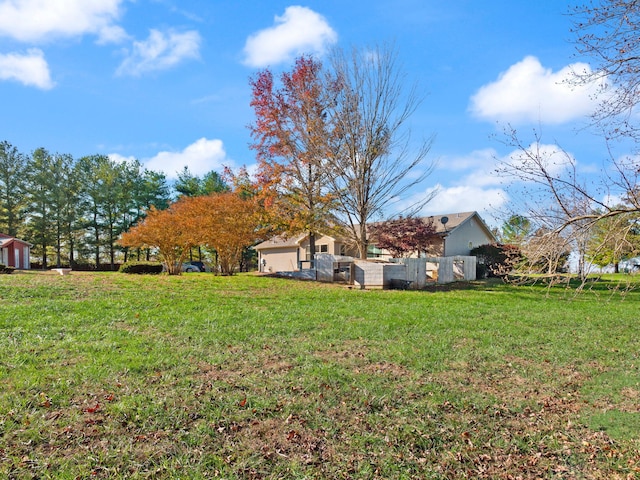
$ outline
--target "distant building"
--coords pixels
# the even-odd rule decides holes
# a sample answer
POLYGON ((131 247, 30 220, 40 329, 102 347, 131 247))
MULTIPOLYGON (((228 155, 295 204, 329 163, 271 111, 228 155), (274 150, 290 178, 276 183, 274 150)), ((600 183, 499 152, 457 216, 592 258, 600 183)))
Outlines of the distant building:
POLYGON ((25 241, 0 233, 0 264, 18 269, 30 269, 30 250, 33 245, 25 241))

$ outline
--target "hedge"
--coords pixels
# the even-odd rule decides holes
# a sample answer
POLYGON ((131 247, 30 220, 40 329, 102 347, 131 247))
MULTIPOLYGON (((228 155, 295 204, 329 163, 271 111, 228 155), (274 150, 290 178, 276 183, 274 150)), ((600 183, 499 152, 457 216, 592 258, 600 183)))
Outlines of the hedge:
POLYGON ((159 274, 163 272, 163 267, 161 263, 144 261, 131 261, 124 264, 120 266, 119 272, 123 273, 132 274, 159 274))

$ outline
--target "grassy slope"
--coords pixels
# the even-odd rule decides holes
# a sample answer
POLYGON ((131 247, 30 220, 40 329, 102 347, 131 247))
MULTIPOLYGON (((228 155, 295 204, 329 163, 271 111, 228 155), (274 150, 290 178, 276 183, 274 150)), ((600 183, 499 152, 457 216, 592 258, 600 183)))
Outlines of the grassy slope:
POLYGON ((633 478, 640 473, 640 358, 639 292, 614 289, 606 283, 577 297, 569 290, 480 284, 461 290, 427 292, 347 290, 341 287, 252 276, 218 277, 206 274, 175 277, 77 273, 65 277, 35 272, 0 276, 0 478, 206 478, 511 478, 633 478))

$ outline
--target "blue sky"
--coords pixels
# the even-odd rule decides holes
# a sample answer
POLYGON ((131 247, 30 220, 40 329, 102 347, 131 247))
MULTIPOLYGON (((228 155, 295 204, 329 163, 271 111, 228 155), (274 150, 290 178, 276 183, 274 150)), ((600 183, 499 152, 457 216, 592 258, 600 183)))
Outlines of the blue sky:
POLYGON ((515 125, 527 138, 534 127, 542 132, 542 142, 550 148, 558 144, 576 158, 584 172, 596 171, 606 155, 601 141, 584 128, 587 114, 595 107, 588 88, 572 89, 563 82, 571 68, 590 68, 575 54, 568 11, 572 3, 555 0, 452 0, 445 2, 418 0, 325 0, 300 3, 279 1, 151 0, 0 0, 0 137, 27 153, 39 147, 77 157, 104 153, 116 158, 137 158, 151 169, 164 171, 170 179, 186 164, 195 174, 255 163, 247 125, 253 120, 248 79, 261 68, 289 69, 295 56, 307 52, 322 59, 333 46, 348 48, 394 43, 410 84, 415 81, 426 97, 410 121, 414 136, 436 136, 430 155, 439 165, 414 194, 419 196, 438 186, 440 193, 422 212, 426 215, 478 209, 489 221, 515 201, 507 188, 508 181, 493 174, 498 160, 508 159, 513 152, 499 141, 503 124, 515 125))

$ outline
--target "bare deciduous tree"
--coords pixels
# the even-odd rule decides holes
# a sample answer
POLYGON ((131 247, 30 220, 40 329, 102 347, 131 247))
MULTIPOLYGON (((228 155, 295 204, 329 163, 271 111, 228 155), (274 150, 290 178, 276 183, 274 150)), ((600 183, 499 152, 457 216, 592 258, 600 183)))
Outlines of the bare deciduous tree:
POLYGON ((510 126, 507 130, 505 143, 520 152, 515 158, 504 163, 499 170, 520 180, 530 189, 524 193, 527 200, 527 216, 536 222, 550 238, 545 244, 553 244, 559 235, 571 242, 573 251, 577 252, 579 272, 585 274, 585 252, 599 249, 593 245, 593 227, 614 218, 640 215, 640 161, 637 155, 618 155, 613 151, 620 145, 613 140, 629 140, 634 151, 640 138, 640 129, 635 112, 640 101, 640 37, 637 33, 640 28, 640 2, 633 0, 602 0, 583 4, 573 9, 575 42, 579 54, 591 59, 591 68, 575 72, 572 82, 576 85, 599 85, 598 106, 592 115, 593 125, 602 136, 607 149, 607 157, 603 161, 599 175, 592 175, 590 180, 579 175, 576 158, 559 147, 554 151, 542 148, 539 134, 535 132, 533 141, 528 146, 510 126))
POLYGON ((638 138, 640 134, 639 126, 631 114, 640 100, 640 37, 637 33, 640 29, 640 3, 636 0, 601 0, 576 6, 572 11, 573 17, 573 32, 576 36, 575 42, 578 53, 591 59, 593 69, 575 72, 574 83, 579 84, 597 84, 600 89, 600 107, 593 113, 593 118, 606 134, 607 138, 626 137, 638 138))
POLYGON ((563 235, 555 231, 542 228, 536 232, 522 249, 525 259, 520 270, 524 273, 541 273, 552 276, 566 270, 568 258, 572 248, 572 243, 571 238, 563 235))
MULTIPOLYGON (((329 180, 338 204, 338 216, 349 240, 356 246, 361 258, 366 258, 368 245, 366 225, 394 201, 399 199, 432 172, 433 164, 425 161, 434 137, 413 144, 408 121, 421 101, 415 87, 407 90, 404 84, 404 77, 393 49, 379 47, 372 50, 354 50, 349 54, 337 49, 331 59, 332 70, 340 87, 336 89, 335 106, 331 111, 334 133, 329 164, 329 180)), ((431 199, 433 195, 421 199, 414 206, 418 209, 431 199)))
POLYGON ((595 224, 609 218, 625 215, 640 215, 639 189, 637 183, 639 171, 628 166, 632 159, 613 161, 602 169, 602 174, 589 181, 579 175, 576 160, 570 153, 559 147, 552 147, 543 145, 540 135, 534 132, 533 142, 527 143, 522 141, 515 129, 509 127, 505 133, 505 144, 516 151, 509 160, 502 163, 498 170, 501 174, 521 181, 515 187, 523 190, 521 197, 526 198, 525 206, 528 218, 551 238, 540 244, 551 245, 557 244, 557 237, 560 236, 572 245, 572 250, 578 254, 578 271, 583 277, 587 273, 584 260, 592 228, 595 224), (623 202, 614 203, 610 199, 623 199, 623 202))
MULTIPOLYGON (((601 193, 622 198, 623 202, 614 206, 604 205, 594 202, 593 208, 604 218, 631 213, 640 213, 640 187, 637 182, 640 172, 640 161, 637 155, 616 156, 612 150, 612 139, 630 139, 636 150, 640 136, 640 125, 637 114, 637 107, 640 102, 640 12, 640 3, 636 0, 601 0, 597 3, 591 2, 575 7, 573 11, 575 42, 579 54, 590 58, 593 70, 576 72, 573 81, 577 84, 596 84, 600 86, 599 105, 592 117, 597 127, 604 135, 604 140, 609 148, 609 156, 603 169, 601 193)), ((592 201, 596 199, 581 192, 577 192, 592 201)))

